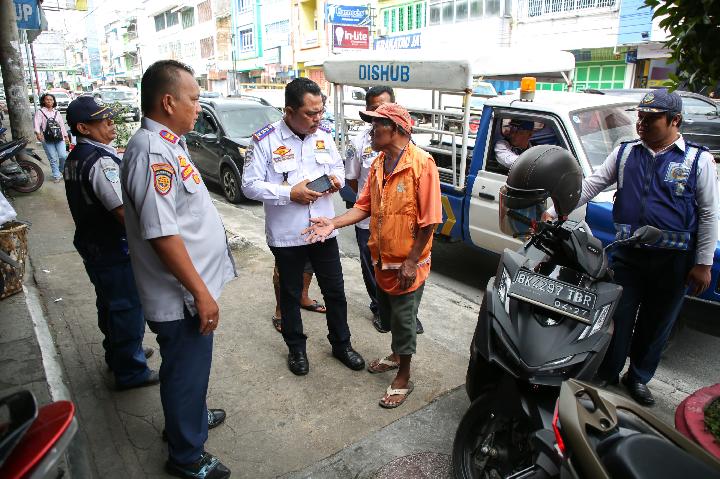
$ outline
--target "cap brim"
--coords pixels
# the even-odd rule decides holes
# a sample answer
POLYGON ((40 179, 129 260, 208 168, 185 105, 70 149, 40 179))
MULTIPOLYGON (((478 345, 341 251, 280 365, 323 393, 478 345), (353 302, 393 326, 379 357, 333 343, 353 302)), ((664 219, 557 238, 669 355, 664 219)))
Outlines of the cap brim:
POLYGON ((627 109, 626 111, 637 111, 653 113, 661 113, 671 111, 668 109, 650 107, 646 107, 638 106, 639 107, 635 107, 627 109))
POLYGON ((359 114, 360 118, 364 121, 370 123, 376 118, 389 118, 384 115, 378 113, 374 111, 360 111, 359 114))

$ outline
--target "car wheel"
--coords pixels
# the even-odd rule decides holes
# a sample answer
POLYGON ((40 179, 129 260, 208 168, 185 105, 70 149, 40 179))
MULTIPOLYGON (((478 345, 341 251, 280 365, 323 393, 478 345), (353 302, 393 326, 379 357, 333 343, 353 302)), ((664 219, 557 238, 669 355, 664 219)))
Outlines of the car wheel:
POLYGON ((233 169, 226 165, 221 168, 221 174, 220 176, 223 193, 227 200, 231 203, 239 203, 245 199, 241 189, 240 177, 235 173, 233 169))

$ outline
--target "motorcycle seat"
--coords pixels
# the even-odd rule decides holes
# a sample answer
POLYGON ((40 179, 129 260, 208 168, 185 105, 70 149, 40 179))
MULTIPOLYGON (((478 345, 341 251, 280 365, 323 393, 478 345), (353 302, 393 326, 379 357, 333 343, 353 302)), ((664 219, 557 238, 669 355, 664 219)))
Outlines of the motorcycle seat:
POLYGON ((611 446, 601 460, 611 478, 635 479, 692 478, 720 478, 720 469, 715 469, 669 442, 651 434, 638 433, 618 440, 611 446))

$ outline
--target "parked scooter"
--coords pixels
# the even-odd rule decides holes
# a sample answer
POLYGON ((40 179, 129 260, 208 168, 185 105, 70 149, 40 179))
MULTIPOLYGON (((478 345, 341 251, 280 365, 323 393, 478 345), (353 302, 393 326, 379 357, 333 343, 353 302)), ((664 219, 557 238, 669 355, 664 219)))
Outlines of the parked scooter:
POLYGON ((550 196, 560 217, 566 217, 578 204, 582 179, 577 161, 568 151, 558 147, 544 145, 529 149, 516 160, 501 191, 500 214, 501 228, 505 233, 531 237, 525 246, 516 252, 505 249, 496 274, 488 283, 471 346, 471 356, 466 379, 466 388, 472 403, 459 425, 453 448, 453 471, 456 478, 552 477, 559 472, 552 457, 545 457, 537 442, 552 429, 553 414, 561 383, 568 378, 593 379, 612 336, 612 316, 623 289, 612 282, 605 249, 621 244, 654 243, 662 234, 653 227, 639 228, 631 238, 613 243, 606 248, 592 234, 586 223, 568 220, 546 223, 539 221, 550 196))
POLYGON ((0 399, 0 409, 2 413, 0 425, 0 477, 7 479, 18 479, 22 478, 37 479, 59 477, 57 467, 78 429, 74 404, 69 401, 56 401, 38 409, 34 395, 29 391, 23 390, 0 399))
POLYGON ((596 478, 649 479, 692 478, 715 479, 720 478, 720 461, 677 431, 663 422, 633 401, 583 382, 571 379, 562 384, 558 404, 552 423, 553 433, 545 435, 544 449, 550 458, 554 454, 558 461, 561 478, 596 478))
POLYGON ((28 193, 35 191, 41 187, 44 181, 44 172, 40 166, 26 158, 31 157, 38 161, 42 162, 42 158, 31 149, 27 148, 28 141, 24 137, 20 139, 5 143, 0 145, 0 186, 4 192, 7 188, 11 188, 19 192, 28 193))

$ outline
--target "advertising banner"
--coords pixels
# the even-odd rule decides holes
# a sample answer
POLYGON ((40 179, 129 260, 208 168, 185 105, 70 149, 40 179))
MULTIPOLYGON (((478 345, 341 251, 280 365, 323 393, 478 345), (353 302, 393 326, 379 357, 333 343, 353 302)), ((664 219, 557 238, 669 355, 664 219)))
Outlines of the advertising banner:
POLYGON ((374 50, 390 50, 413 49, 417 49, 421 48, 421 33, 416 33, 379 38, 374 41, 374 50))
POLYGON ((333 25, 333 46, 337 49, 369 49, 369 28, 367 27, 333 25))
POLYGON ((370 25, 370 9, 366 6, 349 6, 345 5, 327 4, 327 22, 338 25, 370 25))

